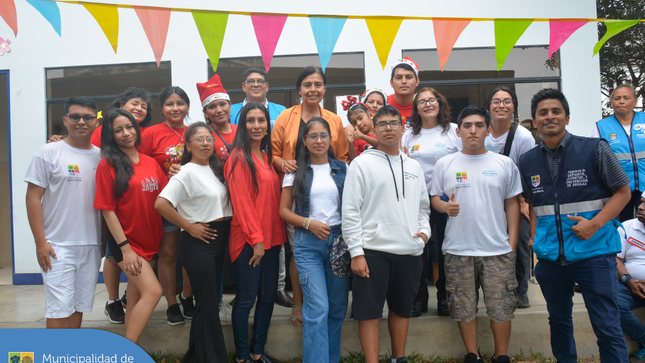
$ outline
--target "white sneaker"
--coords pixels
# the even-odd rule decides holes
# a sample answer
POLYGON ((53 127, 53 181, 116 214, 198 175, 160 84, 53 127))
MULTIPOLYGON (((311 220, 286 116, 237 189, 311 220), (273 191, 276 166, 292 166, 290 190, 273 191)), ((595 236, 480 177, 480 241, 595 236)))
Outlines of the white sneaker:
POLYGON ((229 304, 224 302, 220 305, 219 309, 219 313, 220 321, 224 321, 228 322, 232 321, 232 306, 229 304))

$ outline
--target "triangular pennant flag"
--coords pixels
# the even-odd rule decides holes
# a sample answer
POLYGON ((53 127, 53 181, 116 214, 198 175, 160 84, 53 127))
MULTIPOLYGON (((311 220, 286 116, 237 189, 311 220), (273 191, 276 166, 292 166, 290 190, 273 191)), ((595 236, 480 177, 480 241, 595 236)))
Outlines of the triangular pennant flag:
POLYGON ((59 36, 61 36, 61 21, 60 12, 57 4, 55 1, 39 0, 27 0, 27 2, 33 6, 52 26, 59 36))
POLYGON ((555 53, 570 36, 577 30, 584 25, 588 23, 588 20, 582 21, 571 21, 555 19, 550 19, 549 23, 550 31, 549 54, 549 59, 551 59, 553 53, 555 53))
POLYGON ((15 36, 17 36, 18 29, 17 20, 17 15, 14 0, 0 0, 0 15, 7 24, 13 31, 15 36))
POLYGON ((369 31, 383 69, 385 68, 390 51, 393 43, 403 19, 403 18, 379 17, 375 18, 369 18, 365 19, 369 31))
POLYGON ((134 9, 143 27, 153 51, 156 62, 159 68, 165 46, 171 13, 171 9, 167 8, 155 8, 134 6, 134 9))
POLYGON ((641 22, 637 19, 635 20, 623 20, 609 21, 605 21, 605 23, 607 30, 605 34, 598 42, 594 47, 593 52, 593 57, 597 54, 602 46, 611 38, 617 34, 641 22))
POLYGON ((440 68, 443 73, 445 63, 446 63, 454 46, 454 45, 463 31, 469 24, 472 20, 445 19, 439 20, 433 20, 433 25, 437 51, 440 61, 440 68))
POLYGON ((322 17, 316 17, 310 16, 309 18, 311 27, 313 32, 323 72, 324 72, 331 58, 335 46, 346 21, 346 18, 322 17))
POLYGON ((495 31, 496 52, 497 68, 498 72, 504 64, 507 57, 521 36, 532 23, 534 19, 495 19, 494 23, 495 31))
POLYGON ((279 39, 285 23, 287 19, 287 15, 279 15, 279 14, 268 16, 270 15, 251 14, 252 22, 266 71, 269 71, 273 56, 279 39))
POLYGON ((195 10, 191 10, 193 17, 211 64, 213 72, 217 72, 217 69, 229 14, 226 12, 222 12, 195 10))
POLYGON ((119 19, 117 5, 92 3, 81 3, 90 13, 98 23, 116 54, 117 51, 118 43, 119 19))

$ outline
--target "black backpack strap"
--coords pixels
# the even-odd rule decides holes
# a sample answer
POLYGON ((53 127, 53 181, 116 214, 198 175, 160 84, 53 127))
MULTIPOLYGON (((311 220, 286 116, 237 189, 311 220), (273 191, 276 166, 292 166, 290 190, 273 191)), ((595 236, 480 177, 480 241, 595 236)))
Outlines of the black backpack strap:
POLYGON ((509 156, 513 141, 514 137, 517 127, 517 123, 513 122, 512 123, 507 136, 506 141, 502 155, 509 156))

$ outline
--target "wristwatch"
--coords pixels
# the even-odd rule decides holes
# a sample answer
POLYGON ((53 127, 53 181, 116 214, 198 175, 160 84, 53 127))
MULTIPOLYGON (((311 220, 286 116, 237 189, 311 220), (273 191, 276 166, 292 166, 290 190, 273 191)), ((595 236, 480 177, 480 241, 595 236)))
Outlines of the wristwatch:
POLYGON ((627 284, 628 281, 632 279, 632 277, 631 275, 627 273, 628 274, 622 274, 624 275, 620 276, 620 279, 623 284, 627 284))

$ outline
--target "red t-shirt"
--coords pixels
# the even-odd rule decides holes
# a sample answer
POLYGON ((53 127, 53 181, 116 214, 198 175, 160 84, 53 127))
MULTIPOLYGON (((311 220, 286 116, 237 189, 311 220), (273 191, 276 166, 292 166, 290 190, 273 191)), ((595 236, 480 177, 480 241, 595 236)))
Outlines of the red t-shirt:
POLYGON ((219 133, 222 137, 226 143, 225 144, 215 131, 213 130, 214 141, 215 151, 220 158, 222 162, 226 162, 229 156, 229 153, 226 145, 232 146, 233 141, 235 137, 238 125, 230 124, 232 131, 228 133, 224 133, 220 132, 219 133))
POLYGON ((96 182, 97 188, 94 205, 95 209, 111 211, 115 211, 132 249, 140 256, 147 260, 151 260, 158 251, 163 235, 163 228, 161 216, 154 208, 154 204, 160 192, 167 183, 167 178, 160 166, 150 157, 139 153, 140 161, 134 165, 134 173, 129 182, 129 189, 116 201, 114 194, 114 186, 115 170, 104 157, 97 167, 96 176, 96 182))
POLYGON ((402 122, 403 126, 405 126, 407 118, 411 117, 412 111, 412 103, 407 106, 398 105, 394 99, 394 94, 389 96, 388 97, 388 104, 394 106, 400 113, 402 117, 402 122))
MULTIPOLYGON (((91 143, 96 146, 96 147, 101 148, 101 134, 102 126, 104 125, 99 125, 94 131, 91 137, 91 143)), ((142 134, 145 129, 147 129, 147 127, 139 125, 139 132, 142 134)))
POLYGON ((263 241, 265 250, 284 243, 286 239, 284 222, 280 217, 278 212, 281 194, 281 185, 279 176, 270 166, 270 159, 263 153, 264 165, 253 153, 253 159, 256 166, 256 175, 258 186, 258 191, 256 195, 250 170, 245 163, 243 153, 239 148, 232 151, 230 158, 226 163, 224 173, 229 189, 234 212, 232 217, 229 241, 229 249, 231 260, 235 261, 247 242, 252 246, 263 241), (235 167, 231 166, 235 163, 235 167))
POLYGON ((162 123, 149 127, 146 130, 142 135, 142 140, 138 150, 144 154, 153 157, 163 169, 168 176, 168 170, 171 164, 179 164, 184 151, 186 125, 183 129, 174 129, 165 122, 162 123))
MULTIPOLYGON (((354 141, 354 145, 356 152, 357 156, 359 155, 364 151, 371 147, 371 144, 364 140, 355 138, 354 141)), ((375 138, 372 134, 365 135, 370 137, 375 138)))

